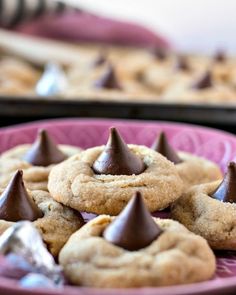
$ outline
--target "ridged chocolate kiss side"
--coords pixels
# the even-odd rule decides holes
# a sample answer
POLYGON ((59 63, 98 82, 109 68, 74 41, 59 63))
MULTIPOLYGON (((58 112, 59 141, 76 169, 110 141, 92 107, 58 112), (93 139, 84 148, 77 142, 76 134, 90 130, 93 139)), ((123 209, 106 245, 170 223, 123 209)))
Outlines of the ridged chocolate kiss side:
POLYGON ((201 90, 202 89, 211 88, 213 86, 212 75, 211 71, 207 71, 203 76, 192 85, 192 88, 195 89, 201 90))
POLYGON ((56 144, 53 140, 49 135, 46 130, 40 130, 39 132, 36 140, 28 151, 23 158, 26 162, 30 163, 35 166, 48 166, 52 164, 56 164, 61 162, 67 158, 67 156, 59 150, 56 144))
POLYGON ((43 217, 43 213, 41 211, 30 197, 27 192, 24 185, 23 180, 23 171, 18 170, 13 177, 7 187, 4 191, 0 197, 0 219, 15 222, 22 220, 26 220, 33 221, 39 218, 43 217))
POLYGON ((121 90, 121 87, 118 81, 114 70, 112 66, 110 65, 109 65, 105 72, 94 84, 95 88, 115 89, 121 90))
POLYGON ((93 169, 96 174, 100 174, 123 175, 131 175, 135 174, 137 175, 141 173, 146 169, 145 165, 142 160, 131 151, 127 145, 123 140, 115 128, 110 128, 110 135, 107 143, 104 150, 96 160, 93 165, 93 169))
POLYGON ((211 197, 224 202, 236 203, 236 163, 232 162, 230 162, 229 166, 228 164, 228 169, 225 175, 223 180, 219 186, 211 195, 211 197))
POLYGON ((143 201, 141 194, 137 192, 134 197, 130 200, 128 204, 125 208, 105 230, 103 236, 106 240, 113 244, 130 251, 135 251, 146 247, 150 245, 162 232, 162 231, 155 222, 146 207, 143 201))
POLYGON ((151 148, 164 156, 170 161, 174 163, 174 164, 178 164, 182 162, 183 162, 171 146, 168 141, 164 132, 160 132, 159 136, 153 144, 151 148))

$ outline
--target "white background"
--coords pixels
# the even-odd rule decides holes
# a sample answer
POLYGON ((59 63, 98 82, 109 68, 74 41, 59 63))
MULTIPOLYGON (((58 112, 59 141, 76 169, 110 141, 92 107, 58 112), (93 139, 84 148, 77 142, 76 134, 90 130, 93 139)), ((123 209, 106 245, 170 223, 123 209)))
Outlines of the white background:
POLYGON ((236 0, 199 0, 195 1, 187 0, 65 0, 81 7, 84 7, 92 11, 108 16, 112 16, 121 19, 137 21, 148 27, 160 32, 165 36, 167 36, 178 49, 189 51, 206 51, 210 52, 218 48, 224 48, 236 54, 236 0))

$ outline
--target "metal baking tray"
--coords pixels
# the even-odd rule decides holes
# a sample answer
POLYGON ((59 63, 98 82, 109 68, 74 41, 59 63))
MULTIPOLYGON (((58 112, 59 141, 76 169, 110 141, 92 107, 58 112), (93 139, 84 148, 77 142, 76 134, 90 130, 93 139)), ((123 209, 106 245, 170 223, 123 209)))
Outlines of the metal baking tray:
MULTIPOLYGON (((233 127, 236 126, 236 106, 212 105, 200 105, 169 103, 153 103, 143 100, 145 102, 115 101, 100 101, 90 98, 87 101, 80 99, 79 95, 74 99, 64 99, 53 97, 38 98, 37 96, 29 98, 23 97, 6 96, 2 95, 0 98, 0 125, 4 126, 17 123, 47 118, 70 117, 93 117, 116 118, 144 119, 149 120, 163 120, 187 122, 191 123, 202 124, 236 132, 233 127)), ((0 47, 9 54, 22 58, 35 65, 42 66, 49 60, 54 60, 60 64, 64 64, 68 59, 72 62, 78 59, 78 47, 75 45, 69 45, 65 43, 58 42, 26 37, 10 32, 0 30, 0 47)))
POLYGON ((86 101, 77 99, 71 100, 64 100, 60 98, 40 98, 34 97, 30 98, 18 97, 8 97, 0 96, 0 125, 4 125, 41 119, 49 118, 72 117, 93 117, 116 118, 155 120, 163 120, 185 122, 208 125, 228 130, 233 129, 236 124, 236 106, 208 105, 201 105, 153 103, 118 102, 102 101, 90 100, 86 101))

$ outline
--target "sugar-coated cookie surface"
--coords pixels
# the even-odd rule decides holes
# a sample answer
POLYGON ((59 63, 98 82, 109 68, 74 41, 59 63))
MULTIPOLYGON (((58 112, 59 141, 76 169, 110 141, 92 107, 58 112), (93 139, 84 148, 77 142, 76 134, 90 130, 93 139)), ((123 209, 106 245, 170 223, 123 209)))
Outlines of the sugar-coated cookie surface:
POLYGON ((179 157, 184 161, 176 165, 176 167, 180 176, 183 181, 185 189, 185 190, 189 188, 193 185, 205 183, 217 180, 222 179, 222 173, 218 165, 211 161, 204 158, 199 157, 189 153, 183 152, 178 152, 179 157))
POLYGON ((48 188, 53 198, 58 201, 72 208, 82 211, 99 214, 104 214, 117 215, 126 205, 135 192, 138 190, 142 193, 145 203, 150 211, 154 211, 168 207, 173 202, 181 195, 183 184, 173 163, 154 151, 144 146, 128 145, 131 151, 143 160, 147 167, 144 172, 138 175, 99 175, 95 174, 91 167, 95 161, 105 148, 103 146, 91 148, 74 156, 53 168, 49 176, 48 188))
MULTIPOLYGON (((47 246, 48 250, 55 256, 57 256, 60 250, 66 242, 73 232, 77 230, 84 224, 83 219, 79 213, 63 205, 58 203, 51 198, 48 192, 37 190, 29 192, 29 194, 32 198, 36 204, 43 213, 43 217, 36 220, 33 223, 41 235, 43 240, 47 246)), ((0 234, 1 234, 14 223, 0 219, 0 234)))
POLYGON ((104 230, 111 222, 114 219, 110 216, 102 215, 91 221, 78 231, 72 235, 60 253, 59 258, 59 262, 63 267, 66 277, 71 283, 82 286, 106 288, 126 288, 150 286, 160 286, 192 283, 207 280, 213 276, 216 267, 214 255, 205 240, 199 236, 193 234, 180 224, 172 220, 154 219, 157 224, 164 232, 147 247, 136 251, 127 251, 108 242, 101 236, 104 230))
POLYGON ((194 186, 173 204, 171 208, 171 216, 187 227, 191 231, 205 238, 212 248, 224 250, 236 250, 236 204, 232 203, 225 203, 211 197, 210 196, 216 189, 221 182, 216 180, 215 182, 194 186))
POLYGON ((164 102, 177 102, 186 104, 190 103, 195 104, 205 104, 207 101, 207 104, 231 104, 235 103, 235 91, 233 87, 227 87, 221 84, 217 84, 213 87, 200 90, 193 89, 187 84, 184 82, 178 81, 170 87, 162 96, 164 102))
MULTIPOLYGON (((11 178, 14 172, 19 169, 23 170, 24 174, 24 180, 27 187, 32 190, 47 190, 48 176, 52 168, 55 164, 46 167, 40 166, 35 166, 23 160, 23 156, 27 153, 31 146, 30 144, 23 144, 25 145, 20 145, 13 148, 3 153, 0 157, 0 187, 5 187, 11 178)), ((81 151, 80 148, 68 145, 59 145, 59 149, 68 157, 69 157, 81 151)))

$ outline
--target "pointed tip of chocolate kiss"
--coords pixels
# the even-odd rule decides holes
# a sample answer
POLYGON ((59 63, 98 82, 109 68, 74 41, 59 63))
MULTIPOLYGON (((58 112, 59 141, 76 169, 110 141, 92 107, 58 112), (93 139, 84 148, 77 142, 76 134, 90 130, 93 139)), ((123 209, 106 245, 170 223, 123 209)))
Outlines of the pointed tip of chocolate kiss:
POLYGON ((156 224, 143 201, 141 193, 137 192, 124 209, 115 219, 104 231, 103 236, 109 242, 127 250, 132 251, 136 251, 140 249, 144 248, 150 245, 162 232, 158 225, 156 224))
POLYGON ((190 66, 186 57, 184 56, 179 56, 177 59, 177 61, 175 67, 176 70, 186 71, 190 71, 190 66))
POLYGON ((110 133, 108 141, 103 151, 94 163, 92 168, 96 174, 124 175, 128 175, 139 174, 143 172, 146 167, 143 161, 136 155, 131 151, 120 135, 115 127, 110 128, 110 133))
POLYGON ((112 65, 108 65, 108 66, 104 74, 96 81, 94 85, 96 89, 97 88, 114 89, 121 90, 121 87, 118 81, 116 74, 112 65))
POLYGON ((23 172, 19 169, 14 175, 6 188, 0 197, 0 219, 15 222, 22 220, 26 220, 33 221, 37 219, 42 217, 43 215, 41 211, 34 202, 29 195, 24 185, 23 178, 23 172))
POLYGON ((210 88, 213 86, 212 74, 211 71, 207 71, 201 78, 200 76, 200 79, 195 82, 192 86, 193 89, 198 89, 198 90, 210 88))
POLYGON ((236 203, 236 163, 232 162, 230 162, 228 166, 228 168, 223 180, 217 188, 211 195, 212 198, 225 202, 236 203))
POLYGON ((48 166, 52 164, 56 164, 61 162, 67 158, 65 154, 59 150, 59 149, 56 144, 53 140, 49 135, 46 130, 42 129, 38 131, 38 134, 36 140, 32 145, 31 147, 24 156, 23 159, 24 160, 29 163, 35 166, 48 166))
POLYGON ((171 146, 168 141, 166 136, 164 132, 161 132, 156 140, 153 144, 151 148, 164 156, 170 161, 174 163, 174 164, 178 164, 182 162, 183 162, 178 155, 171 146))

